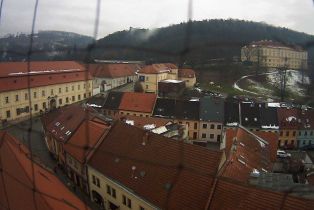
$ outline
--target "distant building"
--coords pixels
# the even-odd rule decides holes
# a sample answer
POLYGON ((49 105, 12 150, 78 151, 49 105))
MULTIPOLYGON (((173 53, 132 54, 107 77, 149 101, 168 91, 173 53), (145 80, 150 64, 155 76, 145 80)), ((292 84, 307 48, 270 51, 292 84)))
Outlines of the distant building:
POLYGON ((308 146, 314 144, 314 110, 302 110, 300 114, 300 117, 301 121, 297 137, 297 147, 300 148, 308 146))
POLYGON ((46 61, 42 62, 32 61, 28 67, 28 62, 12 62, 0 63, 0 122, 22 119, 29 117, 31 111, 33 115, 47 110, 51 110, 59 107, 80 101, 92 96, 92 87, 93 81, 89 73, 86 71, 84 66, 76 62, 70 61, 46 61))
POLYGON ((158 83, 164 80, 178 80, 185 81, 186 87, 192 87, 194 86, 196 82, 196 78, 195 73, 192 69, 179 69, 176 65, 168 63, 163 63, 165 64, 156 64, 148 65, 142 68, 138 73, 138 79, 141 85, 144 92, 151 93, 157 93, 159 89, 158 87, 158 83))
POLYGON ((122 97, 124 93, 123 92, 119 92, 111 91, 113 92, 109 92, 108 96, 106 98, 105 103, 102 108, 103 108, 103 114, 110 116, 114 118, 117 115, 119 115, 119 108, 122 98, 122 97))
POLYGON ((177 98, 183 95, 184 91, 186 87, 185 82, 180 80, 174 80, 166 79, 168 80, 163 80, 159 82, 158 83, 158 96, 161 97, 177 98))
POLYGON ((91 192, 91 199, 107 209, 137 209, 141 210, 160 209, 170 209, 175 210, 188 209, 192 210, 207 209, 208 200, 215 187, 215 174, 222 164, 222 153, 197 146, 170 139, 118 121, 113 126, 108 134, 96 150, 88 162, 89 184, 91 192))
POLYGON ((97 94, 101 92, 107 91, 126 84, 129 83, 137 81, 137 77, 136 72, 140 70, 141 66, 137 64, 121 63, 115 63, 107 64, 102 63, 98 64, 88 64, 87 66, 91 74, 94 78, 93 84, 93 88, 94 94, 97 94))
POLYGON ((250 62, 255 63, 263 67, 270 68, 284 68, 300 70, 303 69, 307 69, 308 55, 307 51, 303 50, 300 46, 288 46, 274 41, 268 40, 263 40, 261 41, 253 42, 246 46, 242 47, 241 52, 241 58, 242 62, 250 62))
POLYGON ((71 210, 75 209, 82 210, 90 210, 90 208, 85 204, 68 189, 50 169, 48 169, 35 160, 30 159, 31 155, 27 147, 12 136, 6 132, 0 131, 0 178, 1 176, 0 185, 0 209, 8 209, 17 210, 21 209, 26 210, 32 210, 36 209, 41 210, 71 210))

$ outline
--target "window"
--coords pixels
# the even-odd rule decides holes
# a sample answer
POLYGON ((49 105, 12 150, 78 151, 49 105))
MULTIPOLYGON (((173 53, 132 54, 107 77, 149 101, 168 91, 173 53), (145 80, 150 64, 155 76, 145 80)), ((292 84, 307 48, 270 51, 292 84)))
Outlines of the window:
POLYGON ((7 105, 9 102, 9 97, 7 97, 9 96, 5 97, 5 101, 7 105))
POLYGON ((193 139, 196 139, 197 137, 197 132, 193 132, 193 139))
POLYGON ((25 93, 25 100, 28 100, 28 93, 25 93))
POLYGON ((148 85, 146 85, 146 89, 148 89, 148 85))
POLYGON ((289 136, 289 131, 286 131, 286 136, 289 136))
POLYGON ((95 177, 97 176, 92 175, 92 180, 93 184, 100 188, 100 182, 99 178, 95 177))
POLYGON ((310 136, 313 136, 313 131, 311 131, 310 134, 310 136))
POLYGON ((15 101, 19 101, 19 96, 17 94, 15 97, 15 101))
POLYGON ((293 136, 296 136, 296 131, 293 131, 293 136))
POLYGON ((86 84, 84 84, 83 89, 87 88, 86 87, 86 84))
POLYGON ((35 91, 33 94, 34 99, 35 98, 37 97, 37 93, 35 91))
POLYGON ((74 91, 74 86, 72 84, 72 91, 74 91))
POLYGON ((197 129, 197 123, 194 123, 194 129, 197 129))
POLYGON ((72 102, 76 101, 75 100, 75 96, 72 96, 72 102))
POLYGON ((207 128, 207 124, 203 124, 202 128, 203 127, 205 130, 207 128))
POLYGON ((213 124, 212 123, 210 128, 213 129, 215 128, 215 125, 213 124))
POLYGON ((66 87, 66 92, 68 92, 68 87, 66 87))
POLYGON ((307 131, 305 131, 304 134, 304 136, 307 136, 307 131))
POLYGON ((91 92, 89 92, 89 97, 91 97, 91 92))
POLYGON ((223 127, 221 125, 217 125, 217 129, 221 129, 223 127))
POLYGON ((52 88, 51 90, 51 95, 55 94, 54 93, 54 90, 52 88))
POLYGON ((46 102, 43 102, 43 107, 42 105, 43 109, 44 109, 48 108, 46 106, 46 102))
POLYGON ((202 133, 202 138, 206 138, 206 134, 204 133, 202 133))
POLYGON ((81 100, 81 95, 78 95, 78 100, 81 100))
POLYGON ((59 101, 59 105, 62 105, 62 99, 60 97, 59 101))
POLYGON ((19 115, 20 115, 21 111, 20 112, 20 108, 17 108, 16 110, 16 114, 19 115))
POLYGON ((6 110, 6 114, 7 118, 10 118, 11 116, 9 109, 7 112, 6 110))
POLYGON ((139 210, 145 210, 145 208, 141 206, 139 206, 139 210))
POLYGON ((62 91, 61 87, 60 89, 59 87, 59 93, 63 92, 62 91))
POLYGON ((210 139, 214 139, 214 134, 210 134, 210 139))
POLYGON ((280 136, 283 136, 283 131, 280 131, 280 136))
POLYGON ((129 206, 127 207, 132 208, 132 206, 131 199, 126 197, 124 194, 122 197, 122 201, 124 205, 129 206))
POLYGON ((34 110, 37 111, 38 111, 38 104, 35 104, 34 106, 34 110))
POLYGON ((42 97, 46 96, 45 95, 45 90, 42 90, 42 97))
POLYGON ((80 85, 78 85, 78 90, 80 90, 80 85))
POLYGON ((66 97, 66 103, 69 103, 69 99, 70 98, 66 97))
POLYGON ((86 93, 84 93, 84 99, 86 99, 86 93))
POLYGON ((219 143, 221 139, 221 135, 217 135, 217 140, 219 143))

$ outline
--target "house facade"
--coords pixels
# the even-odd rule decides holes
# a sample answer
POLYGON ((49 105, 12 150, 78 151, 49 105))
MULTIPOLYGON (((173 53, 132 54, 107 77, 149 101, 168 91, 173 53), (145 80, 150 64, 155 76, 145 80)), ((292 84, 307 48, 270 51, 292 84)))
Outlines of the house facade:
POLYGON ((242 62, 248 61, 251 62, 256 63, 264 67, 271 68, 280 68, 284 67, 290 69, 295 69, 299 70, 303 69, 307 69, 308 52, 297 46, 287 46, 277 42, 269 40, 264 40, 260 41, 254 42, 246 46, 242 47, 241 52, 241 58, 242 62))
POLYGON ((93 81, 90 75, 85 70, 84 66, 76 62, 68 61, 47 61, 43 62, 30 62, 29 70, 26 62, 16 62, 0 63, 0 121, 4 122, 28 118, 31 112, 34 115, 50 110, 80 101, 92 96, 92 87, 93 81))

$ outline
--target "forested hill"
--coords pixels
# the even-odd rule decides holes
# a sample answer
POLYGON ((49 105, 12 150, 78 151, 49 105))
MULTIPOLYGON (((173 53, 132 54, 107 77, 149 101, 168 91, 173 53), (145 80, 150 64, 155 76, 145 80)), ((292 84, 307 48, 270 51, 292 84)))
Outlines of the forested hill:
MULTIPOLYGON (((279 41, 288 44, 296 44, 304 46, 305 44, 311 42, 313 45, 314 36, 298 32, 285 28, 275 27, 267 24, 254 22, 235 20, 205 20, 179 24, 153 30, 143 29, 138 29, 130 28, 129 30, 121 31, 111 34, 99 40, 96 45, 96 50, 93 51, 93 57, 100 59, 119 59, 142 60, 165 61, 178 61, 178 59, 188 62, 205 62, 210 59, 219 58, 224 58, 229 59, 233 56, 240 56, 240 50, 242 46, 253 41, 266 39, 279 41), (187 46, 188 50, 184 51, 187 46)), ((314 58, 314 48, 309 49, 310 58, 314 58)))

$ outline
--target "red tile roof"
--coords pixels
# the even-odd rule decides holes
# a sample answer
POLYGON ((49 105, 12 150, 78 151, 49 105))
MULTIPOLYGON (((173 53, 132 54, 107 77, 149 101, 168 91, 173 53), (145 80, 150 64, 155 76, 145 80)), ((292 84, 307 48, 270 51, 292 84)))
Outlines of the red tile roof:
POLYGON ((272 162, 275 162, 277 158, 278 143, 279 139, 279 134, 277 133, 262 131, 257 131, 259 132, 254 132, 255 134, 268 142, 270 158, 272 162))
POLYGON ((121 184, 129 189, 134 193, 155 206, 164 209, 204 209, 208 200, 213 183, 213 177, 216 173, 221 159, 221 152, 211 151, 205 148, 190 144, 186 144, 181 141, 172 140, 159 135, 146 132, 143 130, 118 121, 113 126, 103 141, 89 161, 89 165, 107 177, 121 184), (133 172, 132 167, 135 168, 133 172))
POLYGON ((301 112, 299 109, 295 108, 288 108, 290 109, 284 108, 278 108, 277 111, 279 125, 280 129, 297 129, 299 128, 301 124, 301 120, 300 118, 301 112))
POLYGON ((143 117, 128 115, 119 115, 121 114, 113 116, 116 117, 114 118, 123 121, 133 121, 134 125, 135 126, 143 129, 143 126, 150 124, 150 125, 153 124, 157 127, 165 126, 167 123, 172 122, 171 120, 167 119, 159 118, 155 117, 151 117, 147 118, 148 117, 143 117))
POLYGON ((152 113, 156 100, 157 96, 156 94, 146 93, 126 92, 125 92, 122 97, 119 107, 119 110, 129 111, 147 113, 152 113))
POLYGON ((85 163, 90 152, 95 150, 97 144, 101 139, 105 133, 109 130, 109 126, 105 124, 94 121, 90 120, 85 120, 79 127, 66 143, 64 146, 64 151, 68 154, 69 154, 77 160, 82 163, 85 163))
POLYGON ((191 69, 179 69, 178 72, 178 77, 181 78, 195 78, 195 71, 191 69))
POLYGON ((284 193, 277 192, 261 189, 236 182, 232 181, 229 179, 220 179, 217 183, 216 188, 211 201, 209 209, 218 210, 244 210, 242 209, 276 210, 280 209, 287 210, 309 210, 313 208, 314 204, 314 200, 307 199, 294 196, 288 194, 286 197, 284 193))
POLYGON ((173 68, 171 68, 167 65, 163 64, 151 64, 153 65, 148 65, 142 68, 139 72, 139 73, 148 74, 158 74, 167 72, 171 72, 169 71, 173 68))
POLYGON ((226 152, 228 155, 226 164, 221 176, 232 178, 239 181, 247 182, 253 169, 257 169, 259 172, 263 172, 263 170, 270 171, 272 168, 270 149, 270 146, 247 131, 241 128, 237 128, 236 132, 232 131, 227 131, 226 145, 230 145, 230 140, 236 146, 231 146, 231 150, 226 152), (233 136, 230 134, 236 134, 233 136))
POLYGON ((164 65, 170 69, 178 69, 178 66, 174 65, 176 64, 170 63, 163 63, 163 65, 164 65))
POLYGON ((25 146, 24 146, 6 132, 0 132, 0 202, 1 209, 9 209, 16 210, 20 209, 27 210, 33 210, 37 208, 39 210, 63 210, 84 209, 88 210, 89 208, 64 186, 54 174, 39 164, 31 160, 29 152, 25 146), (32 191, 35 183, 35 193, 32 191))
POLYGON ((51 85, 67 83, 88 80, 92 79, 89 73, 85 71, 84 66, 76 62, 72 61, 52 61, 38 62, 32 61, 34 62, 30 62, 30 73, 28 70, 27 62, 8 62, 0 63, 0 92, 22 89, 25 89, 29 87, 37 87, 51 85), (27 83, 29 79, 30 84, 27 83))
POLYGON ((109 78, 117 78, 121 77, 132 76, 136 75, 136 72, 142 68, 139 65, 135 64, 91 64, 87 66, 92 76, 93 75, 94 77, 109 78))

